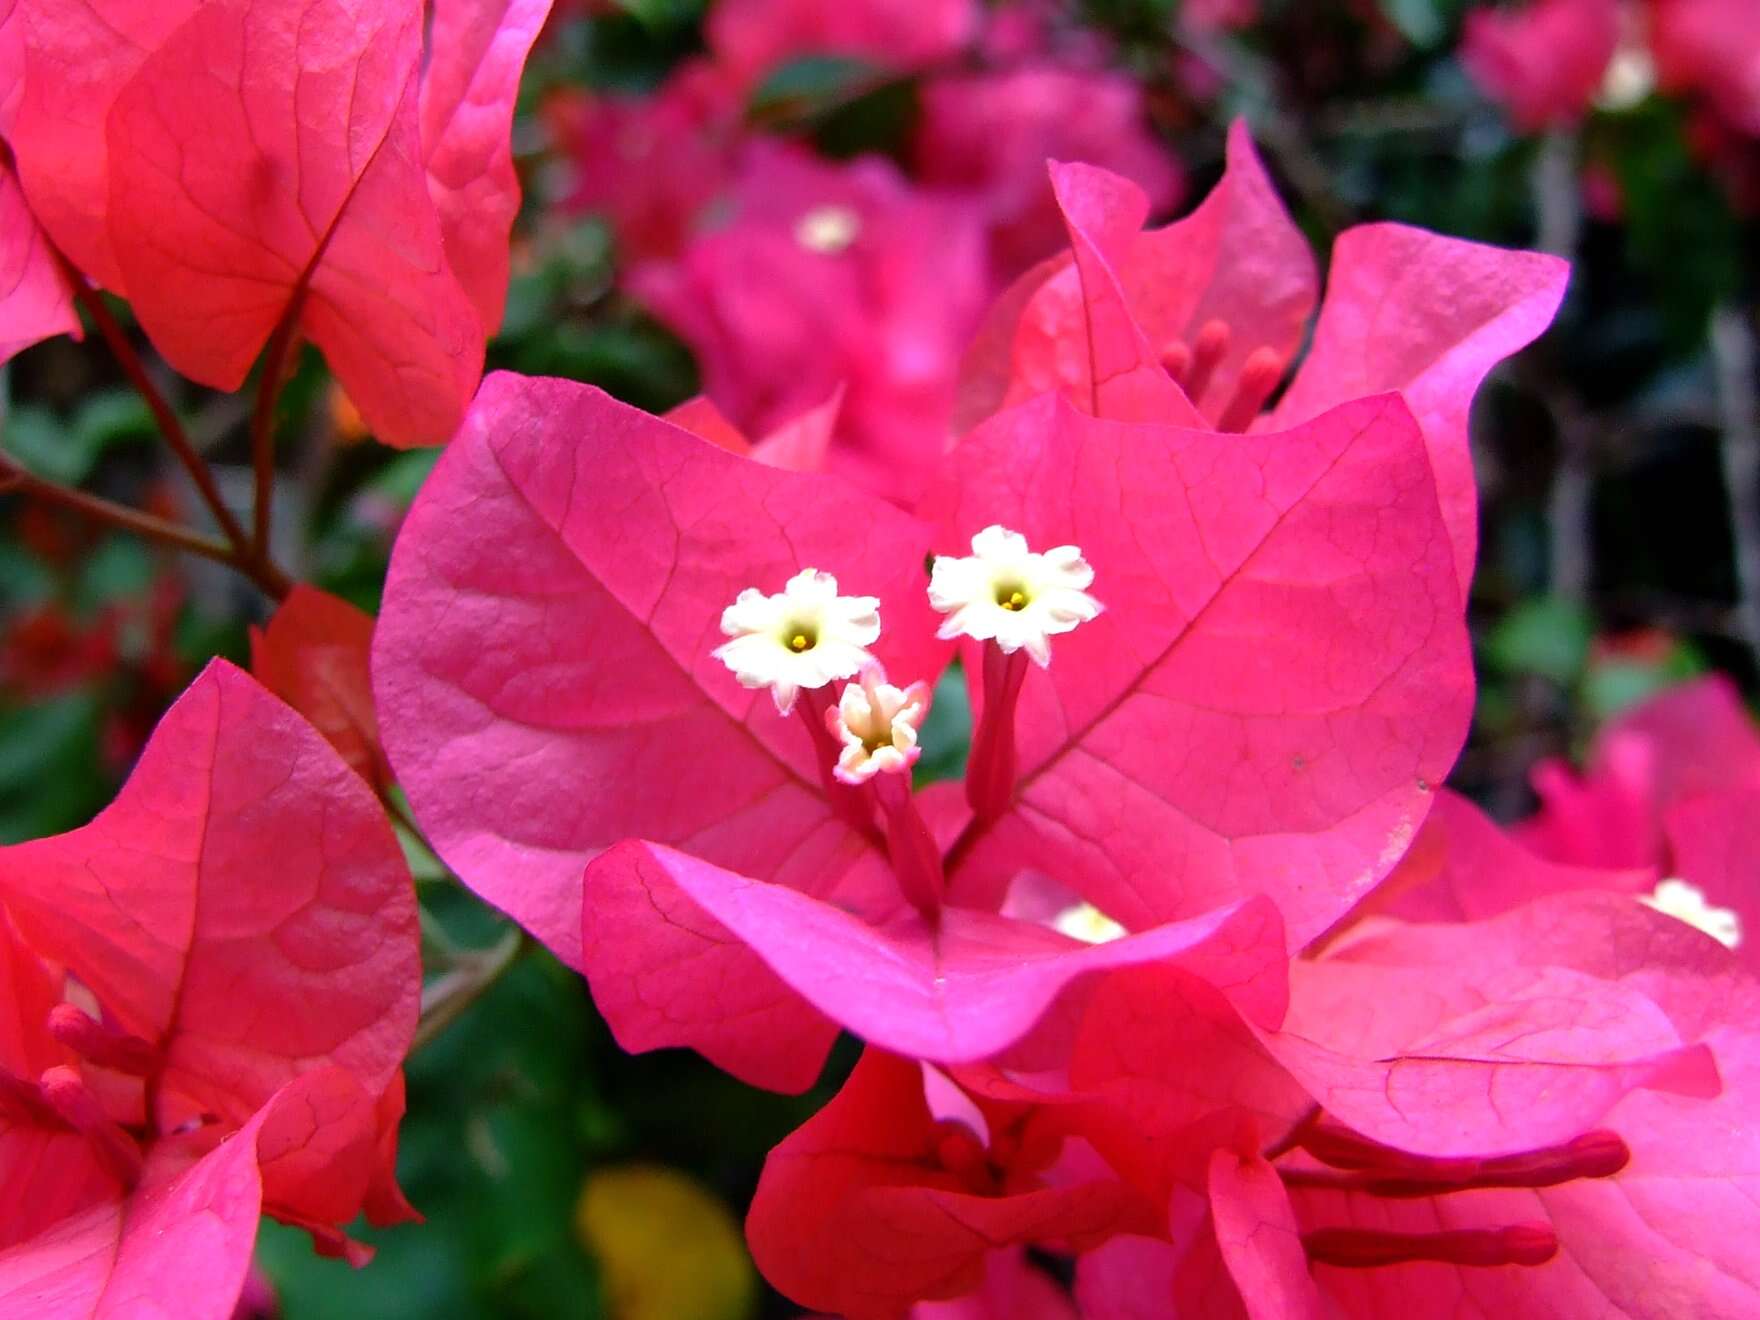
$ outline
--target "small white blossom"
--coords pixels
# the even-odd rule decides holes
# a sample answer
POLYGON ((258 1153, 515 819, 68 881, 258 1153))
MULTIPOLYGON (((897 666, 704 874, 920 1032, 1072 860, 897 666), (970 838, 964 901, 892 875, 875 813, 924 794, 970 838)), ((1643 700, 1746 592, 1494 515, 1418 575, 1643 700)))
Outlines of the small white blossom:
POLYGON ((1083 902, 1067 908, 1058 913, 1051 923, 1052 927, 1065 935, 1088 944, 1101 944, 1120 938, 1128 933, 1124 927, 1091 903, 1083 902))
POLYGON ((877 665, 862 670, 860 681, 847 684, 837 705, 826 710, 826 722, 831 733, 843 743, 834 774, 839 781, 852 785, 861 784, 880 772, 895 773, 908 770, 919 757, 918 732, 929 707, 930 693, 926 684, 919 681, 901 689, 886 682, 877 665))
POLYGON ((746 588, 722 614, 721 631, 731 639, 713 652, 746 688, 770 688, 779 712, 790 712, 800 689, 816 689, 836 679, 852 677, 874 660, 866 649, 880 634, 877 597, 840 597, 835 576, 809 568, 791 577, 780 594, 766 595, 755 588, 746 588))
POLYGON ((1668 878, 1662 880, 1651 895, 1640 896, 1637 901, 1702 931, 1732 950, 1740 945, 1743 933, 1739 914, 1733 910, 1707 905, 1703 891, 1683 879, 1668 878))
POLYGON ((1042 553, 1031 553, 1022 535, 993 524, 972 537, 972 557, 937 556, 932 569, 929 596, 932 607, 946 615, 937 635, 944 639, 960 636, 993 641, 1009 655, 1023 648, 1042 667, 1050 664, 1050 636, 1068 632, 1101 613, 1102 605, 1084 590, 1093 583, 1094 573, 1075 545, 1058 546, 1042 553))

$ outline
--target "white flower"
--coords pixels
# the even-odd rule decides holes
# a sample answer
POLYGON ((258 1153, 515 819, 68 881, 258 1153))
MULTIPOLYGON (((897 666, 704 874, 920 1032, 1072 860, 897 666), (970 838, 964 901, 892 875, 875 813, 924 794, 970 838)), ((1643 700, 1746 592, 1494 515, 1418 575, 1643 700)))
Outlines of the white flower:
POLYGON ((860 681, 847 684, 837 705, 826 710, 826 722, 830 732, 844 744, 834 771, 836 779, 849 785, 861 784, 881 772, 893 773, 906 771, 919 758, 918 731, 928 709, 931 694, 926 684, 919 681, 901 689, 886 682, 878 665, 863 669, 860 681))
POLYGON ((1106 943, 1124 936, 1128 933, 1124 927, 1091 903, 1081 902, 1058 913, 1051 923, 1052 927, 1061 933, 1085 943, 1094 944, 1106 943))
POLYGON ((1094 572, 1075 545, 1057 546, 1043 553, 1031 553, 1023 536, 994 524, 972 537, 973 557, 937 556, 932 569, 929 596, 933 608, 947 615, 937 633, 943 639, 961 636, 993 641, 1009 655, 1023 648, 1042 667, 1050 663, 1050 636, 1068 632, 1101 613, 1102 605, 1084 590, 1093 583, 1094 572))
POLYGON ((852 677, 874 659, 866 649, 880 634, 877 597, 840 597, 834 576, 809 568, 791 577, 780 594, 766 595, 755 588, 744 589, 722 615, 721 629, 731 639, 714 651, 745 688, 769 687, 780 713, 790 712, 800 689, 817 689, 835 679, 852 677))
POLYGON ((1732 950, 1740 945, 1743 933, 1739 914, 1733 910, 1709 906, 1703 892, 1683 879, 1668 878, 1662 880, 1651 895, 1639 896, 1639 902, 1699 929, 1732 950))

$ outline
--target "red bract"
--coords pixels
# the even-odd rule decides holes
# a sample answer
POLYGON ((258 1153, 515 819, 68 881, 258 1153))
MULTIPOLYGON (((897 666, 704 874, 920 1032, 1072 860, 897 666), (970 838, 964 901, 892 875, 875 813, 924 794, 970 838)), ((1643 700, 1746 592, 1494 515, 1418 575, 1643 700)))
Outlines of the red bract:
POLYGON ((695 239, 675 263, 644 265, 631 274, 632 289, 697 352, 707 392, 736 423, 754 433, 765 433, 824 401, 840 384, 847 390, 830 462, 892 498, 914 500, 947 441, 947 421, 959 359, 988 292, 981 216, 970 206, 916 192, 879 158, 842 166, 825 164, 792 149, 756 143, 730 199, 732 221, 695 239))
POLYGON ((1619 0, 1538 0, 1518 10, 1476 9, 1467 16, 1463 32, 1462 61, 1487 94, 1504 104, 1518 128, 1531 132, 1577 121, 1588 111, 1621 36, 1619 0))
POLYGON ((22 1197, 0 1223, 0 1302, 9 1313, 132 1316, 146 1306, 180 1314, 226 1317, 244 1278, 261 1209, 311 1230, 326 1249, 354 1251, 337 1229, 363 1209, 408 1213, 390 1180, 391 1133, 402 1101, 398 1067, 414 1030, 419 986, 414 899, 402 857, 373 795, 311 728, 237 670, 215 661, 166 715, 116 802, 86 828, 0 851, 0 901, 4 907, 17 1031, 2 1042, 5 1183, 22 1197))
POLYGON ((1209 423, 1229 432, 1292 426, 1351 399, 1392 389, 1401 392, 1423 429, 1462 590, 1470 578, 1476 542, 1476 498, 1465 424, 1472 396, 1490 368, 1545 330, 1563 294, 1569 268, 1554 257, 1487 247, 1389 223, 1356 227, 1339 236, 1312 346, 1273 412, 1260 416, 1296 351, 1314 300, 1313 262, 1302 237, 1279 204, 1240 124, 1230 134, 1229 169, 1221 184, 1191 216, 1161 230, 1138 232, 1148 207, 1133 184, 1081 166, 1053 167, 1053 179, 1070 228, 1074 259, 1029 272, 987 321, 962 380, 960 418, 969 425, 1001 403, 1054 387, 1096 415, 1179 421, 1195 406, 1209 423))
POLYGON ((858 1320, 893 1320, 919 1299, 956 1297, 979 1287, 990 1250, 1023 1243, 1053 1244, 1079 1250, 1120 1231, 1140 1230, 1152 1213, 1102 1168, 1067 1178, 1047 1176, 1061 1142, 1021 1140, 1031 1129, 991 1132, 984 1119, 938 1117, 925 1097, 925 1074, 920 1065, 869 1049, 832 1102, 770 1153, 753 1202, 746 1228, 755 1261, 768 1278, 794 1301, 858 1320))
MULTIPOLYGON (((1177 962, 1229 989, 1255 1019, 1275 1023, 1285 937, 1260 895, 1274 898, 1296 946, 1334 921, 1399 855, 1460 741, 1470 694, 1458 596, 1419 434, 1395 397, 1359 402, 1282 436, 1245 438, 1096 421, 1048 397, 1003 415, 960 447, 945 482, 943 545, 954 552, 988 522, 1009 518, 1038 544, 1081 543, 1107 596, 1107 612, 1060 642, 1058 663, 1021 681, 1025 652, 1006 660, 1019 704, 1018 784, 1000 754, 967 786, 973 813, 933 793, 922 800, 935 826, 911 835, 909 796, 873 789, 836 782, 819 746, 743 690, 712 656, 722 611, 744 587, 820 567, 881 602, 879 657, 893 675, 933 678, 946 652, 930 637, 922 567, 931 529, 828 477, 771 470, 570 383, 496 376, 417 502, 394 556, 373 666, 390 755, 431 840, 463 878, 587 971, 602 1009, 627 1047, 689 1044, 749 1081, 795 1090, 810 1082, 838 1023, 897 1051, 941 1059, 984 1059, 1022 1038, 1077 977, 1128 962, 1177 962), (1022 867, 1045 871, 1144 933, 1096 950, 995 910, 1022 867), (582 946, 580 867, 624 836, 590 868, 582 946), (940 909, 940 872, 953 901, 977 910, 940 909)), ((987 682, 980 750, 1015 721, 1004 690, 987 682)), ((833 695, 822 687, 800 704, 811 730, 833 695)))
POLYGON ((422 69, 423 8, 413 0, 231 0, 65 6, 54 0, 20 0, 14 26, 22 25, 24 89, 9 136, 31 211, 78 268, 130 302, 154 344, 183 374, 220 389, 235 390, 278 327, 316 341, 373 430, 395 444, 445 440, 477 381, 484 336, 497 322, 506 279, 505 242, 518 194, 507 155, 507 131, 520 61, 548 7, 539 0, 489 7, 448 2, 435 13, 436 38, 447 45, 422 69))
POLYGON ((347 602, 301 583, 282 602, 265 628, 251 630, 252 671, 260 682, 307 718, 353 769, 373 785, 391 782, 374 716, 368 663, 373 629, 373 618, 347 602))
POLYGON ((834 56, 862 61, 889 71, 906 72, 956 54, 976 35, 980 8, 971 0, 927 0, 903 6, 894 0, 850 0, 828 5, 816 0, 719 0, 708 16, 706 37, 718 63, 743 87, 751 88, 791 59, 834 56))
MULTIPOLYGON (((72 292, 26 202, 4 145, 0 142, 0 364, 34 343, 61 333, 80 334, 80 323, 72 304, 72 292)), ((0 78, 4 77, 3 56, 0 56, 0 78)))

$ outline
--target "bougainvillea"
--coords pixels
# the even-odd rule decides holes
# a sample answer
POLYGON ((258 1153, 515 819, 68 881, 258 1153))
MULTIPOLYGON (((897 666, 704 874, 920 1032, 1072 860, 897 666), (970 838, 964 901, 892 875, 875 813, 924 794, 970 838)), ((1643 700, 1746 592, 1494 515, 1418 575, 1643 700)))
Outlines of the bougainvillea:
MULTIPOLYGON (((270 339, 300 334, 317 343, 371 427, 391 443, 435 443, 448 436, 477 382, 485 337, 498 324, 507 278, 507 236, 519 198, 506 141, 520 67, 549 7, 540 0, 491 5, 445 0, 435 10, 432 56, 424 58, 424 6, 406 0, 298 5, 279 0, 64 6, 51 0, 15 0, 0 21, 0 65, 21 75, 0 119, 30 215, 75 269, 128 300, 156 347, 179 372, 217 389, 236 390, 270 339)), ((66 316, 40 249, 9 224, 4 272, 21 271, 4 303, 7 341, 29 342, 66 316)), ((19 207, 9 178, 0 206, 19 207)))
MULTIPOLYGON (((1104 35, 1054 5, 718 3, 691 33, 664 7, 609 6, 591 44, 553 28, 539 99, 577 174, 538 193, 611 212, 615 244, 543 224, 515 251, 514 95, 550 0, 0 0, 0 356, 94 325, 147 409, 87 429, 163 432, 222 533, 111 501, 41 407, 35 456, 0 454, 0 484, 239 569, 263 595, 231 640, 255 676, 215 659, 165 714, 114 801, 86 826, 0 849, 0 1313, 230 1316, 286 1224, 356 1266, 372 1253, 350 1233, 418 1218, 395 1178, 408 1060, 485 993, 591 995, 541 1026, 549 1059, 685 1048, 675 1075, 824 1099, 771 1130, 740 1244, 713 1185, 605 1154, 648 1137, 474 1044, 411 1062, 412 1095, 487 1085, 459 1140, 411 1139, 412 1189, 474 1170, 555 1238, 583 1243, 615 1311, 748 1310, 758 1274, 799 1306, 858 1319, 1745 1314, 1760 1309, 1754 1204, 1760 740, 1733 684, 1711 678, 1660 694, 1605 726, 1582 763, 1536 766, 1537 811, 1509 831, 1445 782, 1465 741, 1475 690, 1465 611, 1480 543, 1468 415, 1486 374, 1545 330, 1565 297, 1566 262, 1310 205, 1303 220, 1336 234, 1325 282, 1243 124, 1208 135, 1223 175, 1194 212, 1158 229, 1181 173, 1149 130, 1260 55, 1233 30, 1268 22, 1252 2, 1189 6, 1168 76, 1144 73, 1153 42, 1121 12, 1104 35), (383 592, 346 553, 283 570, 271 534, 277 444, 314 397, 316 468, 367 465, 397 538, 383 592), (666 355, 630 294, 694 350, 704 391, 657 416, 572 379, 482 370, 486 339, 512 306, 503 362, 565 361, 610 320, 666 355), (510 1172, 544 1143, 498 1107, 528 1081, 569 1143, 561 1195, 510 1172), (208 459, 248 427, 256 515, 247 533, 208 459), (139 337, 195 383, 230 391, 257 374, 256 409, 164 386, 139 337), (719 1263, 651 1287, 694 1220, 719 1263), (592 101, 554 81, 582 59, 624 91, 592 101), (570 320, 541 352, 531 340, 551 293, 570 320), (447 444, 430 459, 354 445, 369 429, 393 445, 447 444), (902 105, 882 155, 861 135, 902 105)), ((1745 128, 1753 46, 1723 0, 1541 4, 1468 22, 1465 61, 1527 128, 1566 128, 1647 43, 1663 79, 1745 128)), ((134 616, 95 590, 77 613, 49 599, 8 627, 0 681, 56 701, 113 670, 134 616)), ((145 595, 152 708, 194 668, 176 609, 191 588, 155 569, 120 589, 145 595)), ((1315 126, 1266 115, 1276 165, 1313 201, 1315 126)), ((1564 686, 1569 664, 1502 637, 1487 654, 1564 686)), ((1514 727, 1544 694, 1498 690, 1489 716, 1514 727)), ((1336 77, 1321 40, 1303 79, 1336 77)), ((485 1250, 498 1286, 525 1267, 485 1250)))
POLYGON ((373 794, 311 727, 240 672, 216 661, 169 711, 116 802, 85 828, 0 851, 0 922, 10 1010, 0 1067, 7 1192, 0 1241, 0 1301, 9 1314, 127 1316, 151 1310, 225 1318, 243 1284, 260 1212, 308 1228, 324 1250, 357 1252, 339 1230, 364 1209, 383 1223, 410 1217, 389 1167, 403 1103, 400 1065, 415 1025, 419 971, 414 898, 407 868, 373 794))

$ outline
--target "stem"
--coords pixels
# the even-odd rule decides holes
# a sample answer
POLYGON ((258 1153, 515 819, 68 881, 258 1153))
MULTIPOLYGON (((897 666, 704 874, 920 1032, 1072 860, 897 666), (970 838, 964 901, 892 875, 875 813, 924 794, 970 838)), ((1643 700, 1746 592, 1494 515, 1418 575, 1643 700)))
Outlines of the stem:
POLYGON ((234 549, 226 543, 184 526, 37 476, 15 465, 10 459, 0 456, 0 492, 13 491, 42 498, 79 512, 98 521, 130 531, 152 540, 237 568, 234 549))
POLYGON ((206 461, 197 452, 174 411, 147 374, 138 354, 98 293, 58 250, 55 254, 82 308, 90 317, 126 375, 152 412, 159 430, 182 463, 228 541, 243 554, 250 546, 244 530, 223 500, 206 461))
POLYGON ((530 943, 523 931, 516 927, 490 948, 465 955, 454 967, 424 987, 421 998, 421 1016, 410 1047, 412 1054, 438 1036, 487 990, 516 962, 530 943))
POLYGON ((1015 714, 1029 656, 1024 649, 1005 655, 993 640, 983 644, 983 702, 981 718, 973 742, 965 780, 966 794, 977 824, 986 825, 1001 816, 1012 803, 1016 779, 1015 714))
POLYGON ((268 344, 257 391, 251 434, 254 487, 252 551, 258 558, 267 559, 272 518, 272 499, 274 476, 274 414, 291 352, 296 339, 297 320, 303 296, 303 286, 290 303, 268 344))
POLYGON ((938 924, 945 891, 945 883, 939 847, 915 803, 907 771, 902 773, 881 773, 875 777, 875 792, 885 818, 887 844, 894 871, 904 895, 931 926, 938 924))
POLYGON ((882 841, 874 825, 872 808, 869 797, 862 789, 844 783, 837 779, 834 772, 841 748, 827 726, 826 713, 834 703, 831 684, 820 688, 802 691, 797 698, 796 707, 812 741, 823 788, 829 803, 838 816, 877 847, 882 841))
POLYGON ((1760 397, 1755 389, 1756 351, 1754 331, 1744 312, 1727 306, 1714 311, 1710 329, 1710 341, 1716 372, 1723 433, 1720 453, 1735 550, 1735 569, 1740 592, 1736 615, 1739 631, 1750 649, 1760 653, 1760 397))

